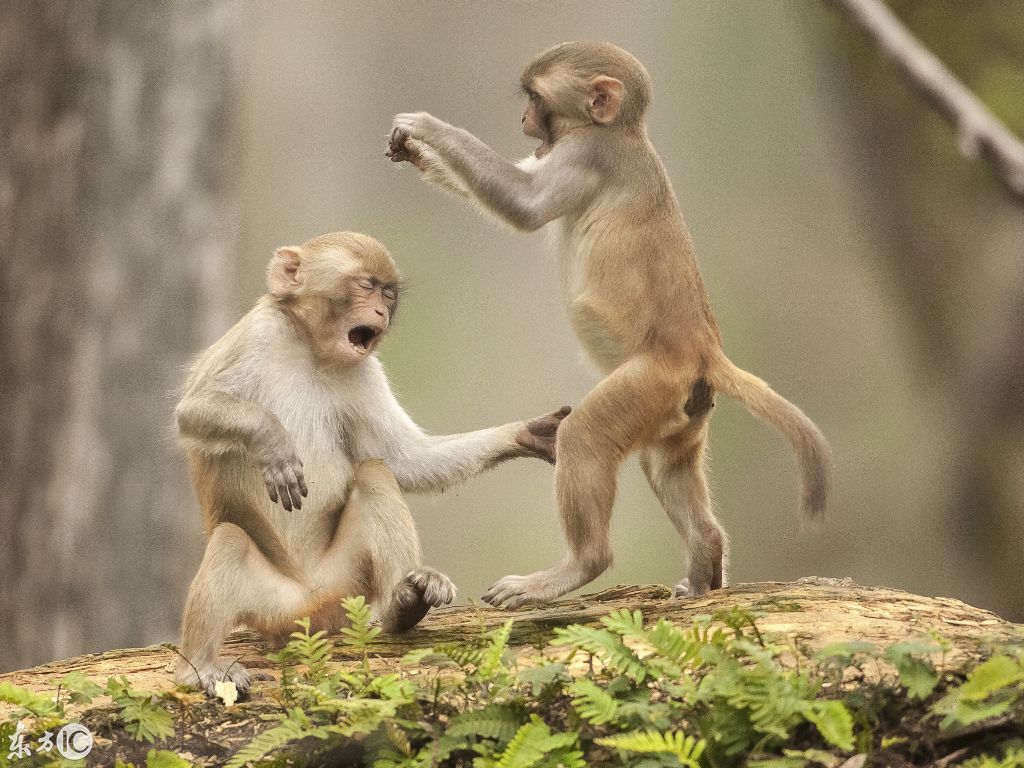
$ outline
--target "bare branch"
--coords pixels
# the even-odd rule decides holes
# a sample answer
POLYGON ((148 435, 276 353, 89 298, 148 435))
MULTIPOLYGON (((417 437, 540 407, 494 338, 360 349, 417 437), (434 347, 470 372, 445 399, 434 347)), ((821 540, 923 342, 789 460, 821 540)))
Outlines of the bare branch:
POLYGON ((932 53, 918 40, 881 0, 827 0, 867 33, 884 55, 894 60, 912 85, 953 125, 961 153, 970 158, 983 157, 991 163, 1000 178, 1015 197, 1024 202, 1024 143, 1011 131, 932 53))

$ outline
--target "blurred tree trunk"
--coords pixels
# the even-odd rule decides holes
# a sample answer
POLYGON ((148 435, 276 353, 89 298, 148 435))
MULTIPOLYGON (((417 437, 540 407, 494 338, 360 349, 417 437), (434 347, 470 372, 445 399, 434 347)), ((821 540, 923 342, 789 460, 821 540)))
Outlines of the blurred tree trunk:
POLYGON ((181 460, 173 456, 173 390, 182 377, 181 362, 223 328, 228 258, 234 238, 229 146, 239 8, 227 0, 197 3, 109 1, 27 2, 3 0, 0 4, 0 399, 0 670, 76 653, 176 636, 182 586, 195 562, 180 545, 195 526, 181 460))
MULTIPOLYGON (((966 591, 960 596, 990 608, 1015 621, 1024 620, 1024 592, 1019 588, 1024 547, 1024 384, 1024 205, 1009 196, 986 163, 960 157, 953 132, 891 63, 882 59, 858 29, 846 28, 842 35, 854 66, 848 82, 858 106, 866 166, 876 190, 878 220, 891 245, 879 256, 916 325, 922 375, 940 396, 943 412, 935 416, 948 425, 948 524, 978 565, 964 585, 980 581, 984 590, 1004 596, 998 603, 966 591)), ((919 4, 903 0, 889 3, 915 35, 1019 135, 1024 129, 1024 16, 1017 5, 998 0, 975 3, 966 15, 955 0, 919 4)))

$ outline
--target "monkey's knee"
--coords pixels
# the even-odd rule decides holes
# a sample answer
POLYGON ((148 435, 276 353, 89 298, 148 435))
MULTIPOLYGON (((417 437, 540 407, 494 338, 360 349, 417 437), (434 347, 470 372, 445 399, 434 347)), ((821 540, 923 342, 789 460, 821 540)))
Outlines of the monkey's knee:
POLYGON ((356 468, 351 481, 351 488, 367 494, 384 494, 402 497, 402 492, 393 473, 384 461, 374 459, 361 462, 356 468))
POLYGON ((207 559, 214 559, 218 565, 224 564, 224 559, 233 564, 240 562, 248 552, 251 539, 245 531, 237 525, 227 522, 221 522, 214 528, 207 543, 207 547, 204 556, 204 566, 207 559))

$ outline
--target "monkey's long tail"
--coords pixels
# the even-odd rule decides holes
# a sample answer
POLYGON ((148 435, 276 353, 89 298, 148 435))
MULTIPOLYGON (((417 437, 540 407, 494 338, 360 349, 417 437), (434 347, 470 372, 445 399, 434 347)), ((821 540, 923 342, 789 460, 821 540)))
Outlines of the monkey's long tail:
POLYGON ((818 518, 823 514, 830 488, 832 469, 831 452, 824 436, 817 426, 796 406, 777 393, 765 382, 756 376, 738 367, 721 354, 708 372, 707 377, 714 388, 741 404, 751 412, 781 431, 796 453, 802 480, 801 512, 811 518, 818 518))

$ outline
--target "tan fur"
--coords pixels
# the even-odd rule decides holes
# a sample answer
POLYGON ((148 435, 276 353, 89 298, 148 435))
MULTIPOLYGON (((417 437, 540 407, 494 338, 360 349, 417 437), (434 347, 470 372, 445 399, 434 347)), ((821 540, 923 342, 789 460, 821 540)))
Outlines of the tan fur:
POLYGON ((373 606, 385 632, 407 631, 432 607, 452 601, 456 590, 446 576, 421 564, 420 545, 403 492, 445 489, 512 457, 531 456, 553 461, 557 426, 567 412, 458 435, 434 436, 424 433, 398 405, 374 351, 395 313, 399 274, 386 248, 371 237, 354 233, 335 233, 277 250, 267 270, 268 294, 220 340, 197 358, 176 413, 209 540, 204 559, 190 587, 182 622, 182 657, 176 671, 177 682, 214 692, 215 682, 229 678, 245 693, 251 678, 241 665, 216 658, 222 639, 238 623, 248 624, 276 643, 289 636, 296 618, 310 616, 316 629, 337 630, 342 619, 340 598, 363 594, 373 606))
POLYGON ((391 157, 400 161, 403 141, 430 148, 430 180, 458 189, 503 220, 527 231, 547 225, 554 229, 550 239, 561 260, 562 288, 570 321, 585 350, 607 377, 588 395, 559 431, 556 494, 569 552, 563 561, 542 572, 499 580, 484 596, 490 603, 512 607, 552 599, 593 579, 611 563, 608 530, 618 471, 625 457, 637 449, 650 484, 691 552, 688 581, 678 591, 696 595, 723 585, 727 540, 712 511, 703 469, 704 448, 715 389, 735 399, 786 435, 796 453, 802 476, 801 509, 811 517, 823 512, 832 472, 827 443, 818 428, 796 407, 727 359, 684 220, 663 166, 647 136, 644 117, 652 91, 648 72, 631 54, 609 43, 571 42, 544 51, 527 66, 521 81, 530 101, 523 119, 524 132, 542 140, 534 157, 513 166, 469 134, 423 112, 396 116, 391 157))

